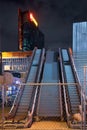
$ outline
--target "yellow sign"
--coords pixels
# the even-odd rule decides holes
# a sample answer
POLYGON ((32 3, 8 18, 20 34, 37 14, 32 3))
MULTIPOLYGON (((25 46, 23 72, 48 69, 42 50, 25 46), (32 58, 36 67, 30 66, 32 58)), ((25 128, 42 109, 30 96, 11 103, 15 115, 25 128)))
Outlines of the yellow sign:
POLYGON ((32 13, 30 13, 30 20, 33 21, 36 26, 38 26, 38 23, 34 17, 32 13))

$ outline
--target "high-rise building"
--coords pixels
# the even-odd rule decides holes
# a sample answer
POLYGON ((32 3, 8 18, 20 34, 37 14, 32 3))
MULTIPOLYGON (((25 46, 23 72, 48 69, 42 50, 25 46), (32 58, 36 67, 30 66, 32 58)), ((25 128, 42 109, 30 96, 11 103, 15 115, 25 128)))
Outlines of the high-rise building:
POLYGON ((33 50, 35 48, 33 47, 43 48, 44 46, 44 35, 39 29, 38 24, 32 13, 31 14, 28 10, 23 12, 22 12, 20 8, 18 11, 18 34, 19 46, 19 50, 25 51, 29 50, 33 50))

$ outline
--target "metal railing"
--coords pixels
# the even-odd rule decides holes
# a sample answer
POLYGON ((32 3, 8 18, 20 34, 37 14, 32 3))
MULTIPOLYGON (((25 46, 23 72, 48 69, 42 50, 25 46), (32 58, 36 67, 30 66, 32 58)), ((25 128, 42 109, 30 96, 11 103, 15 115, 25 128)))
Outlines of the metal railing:
MULTIPOLYGON (((62 86, 73 85, 71 86, 75 85, 79 85, 76 83, 63 83, 57 82, 59 83, 28 83, 26 84, 27 83, 19 84, 20 88, 20 91, 25 84, 27 87, 30 87, 35 86, 36 87, 37 86, 36 92, 35 93, 33 102, 31 112, 33 114, 35 108, 36 100, 38 89, 38 87, 42 86, 41 87, 47 86, 48 87, 54 86, 52 85, 59 86, 61 89, 62 86), (31 86, 31 85, 32 85, 33 86, 31 86)), ((2 117, 2 121, 1 125, 3 125, 3 129, 4 128, 6 120, 5 119, 5 112, 4 108, 5 110, 4 103, 4 96, 1 98, 3 98, 2 107, 2 112, 3 110, 2 117)), ((66 100, 66 104, 65 104, 67 108, 66 110, 68 117, 67 115, 68 119, 66 120, 70 121, 69 120, 70 115, 68 111, 67 101, 66 100)), ((64 94, 65 95, 64 98, 66 98, 66 95, 64 94)), ((16 124, 15 124, 16 126, 18 125, 16 124)), ((3 91, 4 93, 4 88, 3 91)), ((9 122, 8 120, 7 122, 9 122)), ((24 120, 24 122, 25 122, 25 121, 24 120)), ((10 123, 11 123, 11 122, 10 121, 10 123)))

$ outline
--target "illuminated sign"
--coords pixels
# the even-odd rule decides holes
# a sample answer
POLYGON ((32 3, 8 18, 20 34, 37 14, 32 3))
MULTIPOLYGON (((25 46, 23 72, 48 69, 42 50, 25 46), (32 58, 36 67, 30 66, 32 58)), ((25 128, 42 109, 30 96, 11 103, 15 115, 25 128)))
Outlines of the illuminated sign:
POLYGON ((36 26, 38 26, 38 23, 34 17, 32 13, 30 13, 30 20, 33 21, 36 26))

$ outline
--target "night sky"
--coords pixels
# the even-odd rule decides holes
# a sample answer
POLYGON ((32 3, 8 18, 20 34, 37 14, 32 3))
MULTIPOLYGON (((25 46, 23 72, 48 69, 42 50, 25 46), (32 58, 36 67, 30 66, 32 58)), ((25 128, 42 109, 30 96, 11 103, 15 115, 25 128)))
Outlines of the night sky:
POLYGON ((17 51, 18 49, 18 8, 21 8, 23 11, 28 9, 33 12, 35 17, 37 20, 38 21, 40 30, 44 33, 45 37, 45 47, 49 49, 53 48, 64 47, 72 47, 72 28, 73 22, 83 21, 87 21, 87 0, 0 0, 0 47, 1 51, 17 51))

